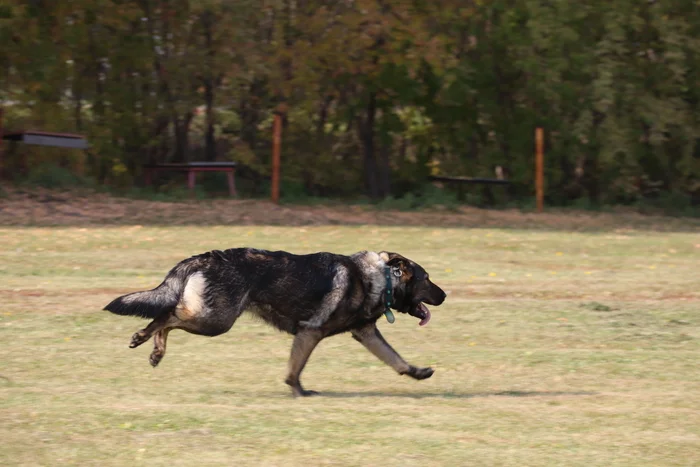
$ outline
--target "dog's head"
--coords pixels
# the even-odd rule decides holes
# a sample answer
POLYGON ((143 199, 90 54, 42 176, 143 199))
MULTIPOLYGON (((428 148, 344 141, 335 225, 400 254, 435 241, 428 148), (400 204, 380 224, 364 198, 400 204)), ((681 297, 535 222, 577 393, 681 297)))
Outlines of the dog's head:
POLYGON ((426 325, 432 315, 426 305, 440 306, 446 298, 444 291, 430 280, 429 275, 420 265, 397 253, 381 252, 380 256, 391 269, 391 273, 398 279, 393 291, 394 301, 393 308, 400 312, 409 314, 420 319, 420 326, 426 325))

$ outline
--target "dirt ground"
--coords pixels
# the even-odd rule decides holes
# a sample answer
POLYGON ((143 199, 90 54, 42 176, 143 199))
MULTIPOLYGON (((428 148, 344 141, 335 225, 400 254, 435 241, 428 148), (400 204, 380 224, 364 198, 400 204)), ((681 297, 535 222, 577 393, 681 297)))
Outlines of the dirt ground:
POLYGON ((572 230, 648 229, 662 231, 684 231, 700 229, 700 219, 670 217, 659 215, 644 215, 629 209, 620 209, 613 212, 596 212, 567 209, 550 209, 541 214, 511 209, 483 209, 467 206, 449 209, 441 206, 415 211, 384 210, 368 205, 277 205, 265 200, 228 199, 180 201, 173 202, 142 200, 115 197, 104 193, 68 193, 37 189, 32 191, 4 188, 6 196, 0 199, 0 225, 9 226, 153 225, 280 225, 295 226, 318 225, 387 225, 461 227, 522 228, 572 230))

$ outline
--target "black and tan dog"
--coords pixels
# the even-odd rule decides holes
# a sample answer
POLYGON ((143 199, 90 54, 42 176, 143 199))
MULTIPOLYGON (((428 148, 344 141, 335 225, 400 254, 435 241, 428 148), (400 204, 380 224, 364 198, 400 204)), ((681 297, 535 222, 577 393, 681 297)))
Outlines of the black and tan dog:
POLYGON ((296 397, 316 394, 301 387, 300 375, 312 351, 322 339, 339 333, 348 332, 378 358, 401 374, 406 374, 418 380, 429 378, 433 373, 432 368, 418 368, 407 363, 383 338, 376 326, 376 321, 384 314, 393 322, 392 309, 417 317, 424 326, 431 317, 426 304, 438 306, 445 300, 445 293, 429 280, 427 272, 419 265, 396 253, 363 251, 350 256, 322 253, 296 255, 281 251, 274 252, 247 248, 216 250, 183 260, 172 269, 161 284, 153 290, 132 293, 115 299, 105 309, 116 314, 154 319, 147 327, 133 335, 130 347, 135 348, 154 336, 154 349, 150 356, 150 363, 155 367, 165 355, 167 336, 172 329, 181 329, 194 334, 214 336, 227 332, 244 311, 250 311, 278 329, 293 334, 294 338, 286 381, 296 397))

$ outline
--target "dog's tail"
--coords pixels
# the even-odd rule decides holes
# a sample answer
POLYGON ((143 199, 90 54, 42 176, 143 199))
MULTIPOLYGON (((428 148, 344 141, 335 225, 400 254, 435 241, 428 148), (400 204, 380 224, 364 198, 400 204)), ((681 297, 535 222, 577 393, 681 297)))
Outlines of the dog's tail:
POLYGON ((159 286, 151 290, 131 293, 117 298, 107 305, 104 309, 118 315, 138 316, 144 318, 154 319, 164 311, 174 309, 177 305, 181 298, 189 271, 184 268, 180 268, 176 266, 159 286))

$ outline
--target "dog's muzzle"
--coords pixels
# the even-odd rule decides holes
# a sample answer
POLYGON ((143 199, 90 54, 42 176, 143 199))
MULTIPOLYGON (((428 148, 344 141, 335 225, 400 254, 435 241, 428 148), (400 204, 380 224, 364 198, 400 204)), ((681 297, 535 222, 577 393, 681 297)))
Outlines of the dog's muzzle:
POLYGON ((426 303, 433 306, 440 306, 444 301, 447 295, 438 286, 433 285, 430 296, 413 304, 407 311, 407 313, 420 319, 419 325, 424 326, 431 320, 431 313, 426 304, 426 303))
POLYGON ((431 317, 431 313, 427 306, 421 302, 419 302, 413 307, 408 311, 409 314, 420 319, 419 325, 424 326, 430 321, 431 317))

